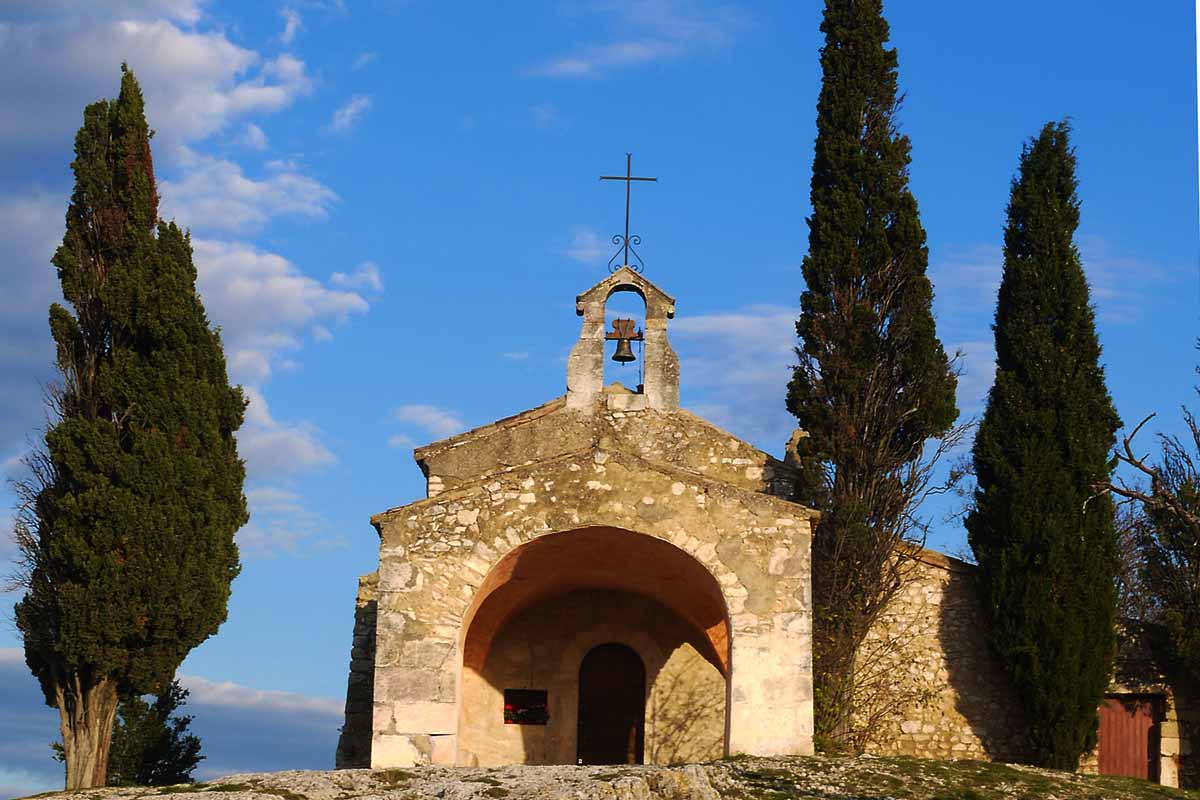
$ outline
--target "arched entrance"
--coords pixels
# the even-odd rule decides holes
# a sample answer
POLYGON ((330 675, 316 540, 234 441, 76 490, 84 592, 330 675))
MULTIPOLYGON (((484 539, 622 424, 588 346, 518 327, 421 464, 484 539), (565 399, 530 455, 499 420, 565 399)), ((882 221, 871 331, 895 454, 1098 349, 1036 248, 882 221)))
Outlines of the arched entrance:
POLYGON ((720 585, 704 565, 668 541, 616 528, 591 527, 543 535, 512 550, 493 566, 477 591, 462 627, 462 671, 458 690, 459 716, 456 763, 489 767, 513 763, 549 764, 654 762, 692 752, 699 761, 724 754, 729 648, 728 618, 720 585), (504 717, 505 698, 537 697, 545 713, 533 724, 518 723, 516 712, 504 717))
POLYGON ((619 643, 607 643, 591 649, 584 658, 579 671, 577 742, 577 763, 586 765, 601 764, 641 764, 644 759, 646 671, 642 660, 632 648, 619 643))

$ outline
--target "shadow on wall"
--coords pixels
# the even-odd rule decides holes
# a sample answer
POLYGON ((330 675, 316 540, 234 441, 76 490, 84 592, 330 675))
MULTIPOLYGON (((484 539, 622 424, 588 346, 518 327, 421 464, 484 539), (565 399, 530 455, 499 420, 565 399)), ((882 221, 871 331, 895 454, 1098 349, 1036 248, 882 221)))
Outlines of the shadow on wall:
POLYGON ((950 569, 940 605, 938 631, 938 641, 944 653, 948 676, 947 680, 953 699, 953 706, 982 746, 985 756, 993 761, 1018 762, 1027 760, 1027 745, 1024 734, 1028 723, 1017 694, 986 638, 986 620, 977 590, 975 568, 968 564, 955 562, 950 569))
POLYGON ((646 725, 648 736, 647 763, 665 765, 704 762, 723 756, 725 716, 725 679, 690 644, 684 643, 673 652, 657 676, 646 708, 646 725))
POLYGON ((378 578, 377 572, 361 577, 355 612, 355 619, 345 709, 345 720, 340 732, 335 758, 336 768, 370 768, 371 757, 376 637, 377 603, 376 597, 378 578))

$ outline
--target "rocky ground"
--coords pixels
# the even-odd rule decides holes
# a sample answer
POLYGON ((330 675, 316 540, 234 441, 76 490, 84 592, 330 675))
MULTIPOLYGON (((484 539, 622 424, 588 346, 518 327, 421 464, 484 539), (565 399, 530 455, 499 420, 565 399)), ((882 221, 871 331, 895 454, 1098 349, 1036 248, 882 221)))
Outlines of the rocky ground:
POLYGON ((1004 800, 1103 800, 1125 798, 1136 800, 1200 800, 1200 792, 1171 790, 1137 780, 1078 775, 973 761, 943 762, 910 758, 852 758, 818 756, 774 759, 737 757, 707 764, 678 767, 628 766, 601 767, 521 766, 487 769, 426 767, 402 770, 299 771, 232 775, 212 782, 161 788, 112 788, 46 795, 59 800, 143 800, 165 797, 200 800, 186 795, 221 795, 211 800, 424 800, 487 800, 491 798, 565 800, 780 800, 784 798, 819 798, 831 800, 1004 800))

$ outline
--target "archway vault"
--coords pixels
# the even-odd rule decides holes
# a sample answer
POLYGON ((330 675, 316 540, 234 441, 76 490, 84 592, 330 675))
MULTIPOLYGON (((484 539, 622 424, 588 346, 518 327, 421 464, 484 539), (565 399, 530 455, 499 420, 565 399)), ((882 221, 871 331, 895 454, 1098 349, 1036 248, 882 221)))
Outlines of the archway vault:
POLYGON ((626 592, 647 597, 671 610, 697 631, 701 654, 726 677, 729 665, 729 619, 720 585, 707 568, 682 549, 659 538, 614 527, 594 526, 539 536, 505 554, 486 575, 463 618, 460 639, 464 668, 481 670, 496 634, 507 621, 523 610, 552 597, 581 589, 599 589, 626 592))

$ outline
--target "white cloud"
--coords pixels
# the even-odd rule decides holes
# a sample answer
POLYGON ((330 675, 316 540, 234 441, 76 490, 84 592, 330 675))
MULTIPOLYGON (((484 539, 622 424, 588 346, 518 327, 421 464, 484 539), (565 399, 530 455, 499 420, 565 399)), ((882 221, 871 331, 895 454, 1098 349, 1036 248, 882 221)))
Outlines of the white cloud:
MULTIPOLYGON (((173 157, 184 141, 202 139, 225 127, 231 120, 253 113, 274 113, 288 106, 311 86, 303 62, 287 54, 270 61, 228 39, 224 32, 181 28, 176 22, 191 24, 199 18, 197 3, 143 4, 147 13, 174 7, 174 18, 162 18, 146 13, 122 17, 78 12, 85 3, 70 4, 72 13, 0 25, 0 53, 5 69, 0 71, 0 91, 9 106, 22 112, 0 116, 0 143, 41 148, 48 142, 67 144, 80 121, 80 110, 86 103, 115 94, 119 79, 118 66, 124 58, 139 78, 146 100, 148 121, 156 131, 155 153, 158 158, 173 157)), ((138 4, 125 1, 120 8, 131 10, 138 4)))
POLYGON ((417 404, 406 404, 396 409, 394 416, 397 421, 413 425, 433 435, 444 438, 463 431, 467 429, 467 425, 457 413, 431 405, 417 404))
POLYGON ((242 556, 249 558, 267 558, 296 554, 302 549, 325 549, 344 545, 341 536, 331 531, 331 526, 322 515, 307 508, 301 495, 294 491, 278 486, 258 484, 247 489, 246 493, 250 516, 250 522, 237 533, 237 540, 242 556))
POLYGON ((769 305, 757 305, 740 309, 696 315, 681 315, 668 329, 681 358, 681 386, 684 390, 686 403, 701 415, 770 452, 779 452, 797 423, 784 407, 786 389, 794 362, 795 326, 798 309, 769 305))
POLYGON ((241 231, 252 230, 279 216, 292 216, 314 219, 325 218, 329 208, 338 198, 334 192, 313 178, 289 169, 276 169, 260 181, 247 177, 239 165, 231 161, 188 153, 184 176, 179 181, 159 181, 162 198, 162 216, 175 219, 183 226, 202 230, 241 231))
POLYGON ((0 586, 7 584, 8 578, 12 571, 11 565, 15 562, 19 551, 14 536, 15 516, 11 510, 3 509, 0 513, 0 586))
POLYGON ((291 43, 295 37, 303 28, 303 22, 299 13, 294 9, 286 7, 280 10, 280 15, 284 21, 284 29, 279 35, 279 41, 286 45, 291 43))
MULTIPOLYGON (((259 689, 231 682, 182 673, 177 677, 190 694, 183 710, 195 719, 190 729, 204 742, 204 757, 196 776, 202 780, 240 772, 303 769, 331 769, 342 715, 343 699, 259 689)), ((16 648, 0 649, 0 798, 24 796, 36 792, 62 789, 63 767, 50 759, 48 743, 58 738, 58 713, 45 705, 36 680, 25 666, 22 651, 16 648)))
POLYGON ((948 355, 952 356, 956 352, 962 352, 957 389, 957 401, 961 414, 969 416, 982 411, 995 374, 995 353, 993 339, 987 338, 972 341, 946 342, 945 347, 948 355))
POLYGON ((237 139, 237 143, 250 149, 259 150, 267 149, 268 144, 268 139, 264 131, 257 125, 253 123, 246 123, 241 133, 237 139))
POLYGON ((639 66, 658 61, 677 59, 699 51, 714 51, 730 46, 736 35, 747 23, 745 15, 733 6, 713 6, 698 0, 613 0, 592 6, 593 11, 603 14, 616 34, 612 41, 580 47, 569 54, 550 59, 528 69, 526 74, 564 78, 598 78, 614 70, 639 66))
POLYGON ((310 470, 333 464, 336 460, 334 454, 319 441, 319 431, 312 425, 305 423, 283 423, 273 417, 262 393, 253 387, 243 387, 249 401, 243 426, 237 433, 239 452, 246 462, 248 479, 255 480, 310 470))
POLYGON ((571 229, 571 239, 566 251, 567 257, 578 262, 591 265, 600 263, 608 254, 608 242, 601 237, 594 229, 582 226, 576 226, 571 229))
POLYGON ((85 3, 78 0, 9 0, 3 5, 7 13, 23 19, 75 17, 129 20, 134 19, 153 19, 164 17, 191 24, 198 22, 202 17, 205 0, 107 0, 102 4, 85 3))
POLYGON ((351 129, 362 115, 372 107, 372 98, 367 95, 358 94, 352 96, 348 101, 336 110, 329 124, 329 129, 335 132, 345 132, 351 129))
POLYGON ((407 436, 402 434, 397 434, 389 437, 387 441, 388 446, 392 448, 402 448, 413 447, 415 443, 414 440, 407 436))
POLYGON ((198 287, 211 319, 221 327, 232 374, 239 380, 257 383, 266 378, 283 353, 298 347, 300 333, 315 327, 343 321, 352 314, 366 313, 369 301, 355 291, 331 288, 302 273, 288 260, 277 254, 261 251, 246 243, 193 239, 198 274, 198 287))
POLYGON ((330 281, 335 285, 350 288, 380 291, 384 288, 378 265, 370 261, 364 261, 351 273, 334 272, 330 281))
POLYGON ((359 54, 352 63, 351 68, 355 70, 362 69, 377 59, 378 55, 376 52, 370 51, 366 51, 359 54))
POLYGON ((64 196, 37 190, 0 198, 0 239, 4 244, 4 256, 0 260, 0 407, 6 411, 0 417, 0 453, 18 448, 45 421, 42 387, 54 377, 53 365, 54 349, 46 320, 50 303, 62 299, 55 269, 49 262, 62 237, 67 200, 64 196))
POLYGON ((1077 236, 1081 258, 1091 289, 1091 299, 1096 307, 1098 320, 1102 323, 1125 324, 1135 322, 1142 318, 1152 292, 1173 281, 1171 274, 1161 266, 1123 251, 1117 244, 1103 236, 1092 234, 1077 236))
POLYGON ((301 711, 313 713, 340 721, 344 712, 344 702, 331 698, 316 697, 280 691, 257 689, 228 681, 220 682, 197 676, 180 674, 179 681, 189 692, 188 707, 197 706, 222 707, 272 712, 284 711, 291 712, 301 711))

